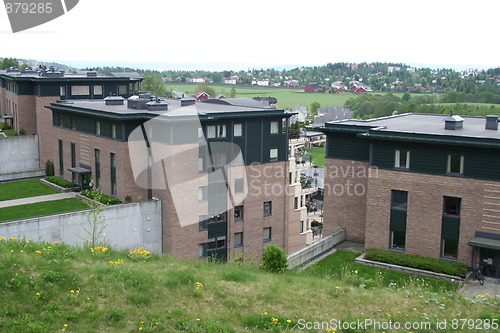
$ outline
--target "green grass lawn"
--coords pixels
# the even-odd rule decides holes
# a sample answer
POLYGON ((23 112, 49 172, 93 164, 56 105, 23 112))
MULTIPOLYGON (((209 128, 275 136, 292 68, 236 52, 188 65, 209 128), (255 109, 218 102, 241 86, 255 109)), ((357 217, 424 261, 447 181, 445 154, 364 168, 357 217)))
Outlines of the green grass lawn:
POLYGON ((0 201, 17 199, 59 193, 58 191, 47 186, 39 182, 39 178, 1 183, 0 184, 0 201))
POLYGON ((45 215, 54 214, 90 208, 87 204, 82 201, 75 198, 68 198, 65 199, 35 203, 15 206, 0 208, 0 221, 5 221, 22 219, 45 215))
POLYGON ((5 123, 0 123, 0 129, 2 129, 4 133, 8 136, 14 136, 19 134, 13 129, 5 129, 6 125, 5 123))
POLYGON ((318 165, 319 168, 324 168, 325 166, 325 162, 326 146, 322 146, 324 147, 313 148, 309 148, 305 149, 304 150, 312 154, 312 163, 318 165))
MULTIPOLYGON (((213 85, 209 85, 214 88, 217 93, 224 94, 227 98, 230 94, 231 88, 236 88, 236 97, 246 97, 250 98, 259 96, 262 97, 272 96, 278 99, 278 108, 292 109, 299 104, 309 107, 312 102, 316 102, 320 103, 321 107, 334 106, 340 106, 342 107, 347 99, 357 97, 357 95, 350 93, 331 94, 327 93, 304 93, 302 88, 294 88, 260 87, 221 85, 213 85)), ((191 94, 195 93, 197 84, 167 84, 167 88, 191 94)))
MULTIPOLYGON (((255 332, 325 332, 325 328, 300 330, 299 321, 312 322, 327 322, 332 319, 353 322, 370 319, 382 322, 430 322, 435 326, 436 322, 458 318, 481 319, 499 319, 498 308, 500 301, 486 297, 472 299, 460 296, 452 291, 437 291, 424 285, 408 284, 404 287, 389 287, 382 284, 371 287, 353 283, 348 279, 324 274, 293 271, 277 274, 264 271, 254 262, 232 262, 225 264, 195 260, 183 260, 169 256, 157 257, 136 261, 127 256, 128 251, 117 251, 112 248, 104 252, 56 244, 0 239, 0 291, 2 298, 0 305, 0 332, 42 333, 65 332, 169 332, 220 333, 255 332)), ((369 328, 365 330, 336 330, 336 332, 383 332, 369 328)), ((339 259, 335 264, 342 266, 347 263, 339 259)), ((412 332, 437 332, 432 329, 412 332)))
POLYGON ((395 286, 403 286, 414 283, 428 285, 436 290, 447 291, 454 291, 461 285, 454 283, 445 281, 419 277, 394 271, 376 268, 355 263, 354 259, 361 255, 361 253, 351 252, 343 250, 338 250, 333 254, 323 259, 306 269, 311 274, 318 276, 329 276, 333 278, 342 280, 355 285, 363 284, 369 287, 380 286, 388 287, 391 283, 395 283, 395 286))

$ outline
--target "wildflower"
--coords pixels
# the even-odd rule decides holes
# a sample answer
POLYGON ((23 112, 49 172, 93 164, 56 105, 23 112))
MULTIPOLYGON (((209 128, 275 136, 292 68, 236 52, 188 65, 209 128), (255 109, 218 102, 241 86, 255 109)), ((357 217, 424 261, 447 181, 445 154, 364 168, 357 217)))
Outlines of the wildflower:
POLYGON ((197 320, 198 322, 202 320, 200 318, 196 318, 196 322, 197 320))
POLYGON ((155 322, 155 325, 159 325, 159 323, 157 322, 155 322))
POLYGON ((139 327, 138 330, 140 331, 144 328, 141 327, 139 327))
POLYGON ((40 293, 38 292, 34 294, 37 296, 40 296, 40 293))
POLYGON ((24 251, 22 250, 20 250, 20 253, 24 253, 24 251))
POLYGON ((417 311, 417 308, 413 308, 414 311, 417 311))
POLYGON ((68 327, 68 324, 65 324, 62 326, 67 327, 68 327))
POLYGON ((9 239, 11 240, 16 240, 17 238, 16 237, 12 237, 12 238, 9 239))
POLYGON ((38 250, 37 251, 36 249, 35 254, 41 254, 42 252, 38 250))
POLYGON ((88 297, 85 299, 88 301, 92 300, 88 297))
POLYGON ((15 250, 10 250, 11 253, 15 252, 13 251, 15 250))
POLYGON ((272 317, 271 319, 274 324, 276 324, 279 320, 279 319, 272 317))
POLYGON ((74 293, 75 291, 74 290, 70 290, 70 293, 74 293))
POLYGON ((200 282, 196 282, 195 285, 195 289, 198 290, 203 288, 204 287, 202 283, 200 282))
POLYGON ((268 313, 267 312, 263 312, 263 313, 260 314, 262 315, 268 315, 268 313))
POLYGON ((291 323, 291 320, 289 319, 286 320, 287 323, 291 323))
POLYGON ((1 237, 0 236, 0 241, 5 241, 6 239, 7 238, 1 237))
POLYGON ((28 240, 26 241, 24 242, 26 243, 30 243, 30 241, 28 240))
POLYGON ((340 287, 338 286, 334 287, 337 289, 340 289, 340 287))
POLYGON ((144 324, 144 321, 141 321, 140 324, 144 324))

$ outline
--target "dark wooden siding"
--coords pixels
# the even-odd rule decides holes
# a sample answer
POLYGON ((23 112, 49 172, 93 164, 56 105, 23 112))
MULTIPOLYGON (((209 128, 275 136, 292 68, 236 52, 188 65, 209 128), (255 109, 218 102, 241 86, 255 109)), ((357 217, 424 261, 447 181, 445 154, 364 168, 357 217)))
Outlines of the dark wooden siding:
POLYGON ((369 161, 369 144, 368 140, 363 139, 356 137, 356 134, 334 133, 327 133, 327 158, 334 158, 351 160, 364 161, 369 161))

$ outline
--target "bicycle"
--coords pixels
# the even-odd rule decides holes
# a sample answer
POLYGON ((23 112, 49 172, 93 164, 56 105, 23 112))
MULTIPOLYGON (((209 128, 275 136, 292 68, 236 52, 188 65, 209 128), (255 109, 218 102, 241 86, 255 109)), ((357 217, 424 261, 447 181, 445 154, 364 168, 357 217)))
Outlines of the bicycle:
POLYGON ((482 269, 478 267, 479 268, 474 268, 474 280, 478 280, 481 286, 482 285, 484 284, 484 279, 485 279, 482 273, 482 269))

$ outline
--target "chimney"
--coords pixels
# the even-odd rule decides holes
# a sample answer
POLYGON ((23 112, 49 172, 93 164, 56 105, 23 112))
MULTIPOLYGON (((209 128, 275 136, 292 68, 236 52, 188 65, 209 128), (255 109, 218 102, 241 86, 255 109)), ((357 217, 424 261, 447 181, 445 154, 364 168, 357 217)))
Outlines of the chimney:
POLYGON ((451 110, 450 115, 446 118, 444 119, 445 123, 445 130, 455 130, 462 129, 463 127, 464 118, 458 115, 454 115, 453 110, 451 110))
POLYGON ((499 116, 489 115, 487 116, 486 117, 486 124, 485 129, 488 130, 498 130, 498 122, 499 116))

